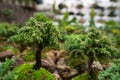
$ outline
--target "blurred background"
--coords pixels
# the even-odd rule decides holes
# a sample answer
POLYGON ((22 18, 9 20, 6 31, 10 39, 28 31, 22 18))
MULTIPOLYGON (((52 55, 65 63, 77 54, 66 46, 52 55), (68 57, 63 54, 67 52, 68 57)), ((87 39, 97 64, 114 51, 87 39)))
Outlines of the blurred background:
POLYGON ((94 9, 95 15, 94 19, 95 23, 98 27, 103 25, 104 21, 107 21, 112 20, 116 22, 120 22, 120 0, 0 0, 0 21, 3 22, 17 23, 23 25, 27 21, 29 17, 33 16, 36 12, 42 13, 47 16, 51 18, 52 18, 56 23, 58 19, 62 19, 67 10, 68 14, 69 12, 69 20, 73 18, 76 18, 78 22, 86 26, 90 25, 89 24, 90 19, 90 15, 91 9, 94 9))

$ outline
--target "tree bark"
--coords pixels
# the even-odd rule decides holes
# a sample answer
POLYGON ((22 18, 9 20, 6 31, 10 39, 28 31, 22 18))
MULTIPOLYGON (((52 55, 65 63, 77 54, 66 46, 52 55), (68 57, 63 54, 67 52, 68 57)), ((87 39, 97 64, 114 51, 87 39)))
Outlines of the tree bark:
POLYGON ((35 58, 35 62, 36 60, 34 67, 35 70, 38 70, 41 66, 41 52, 43 48, 41 45, 39 45, 36 51, 35 58))
POLYGON ((92 53, 89 57, 88 64, 88 71, 89 75, 93 78, 94 77, 94 73, 92 69, 92 65, 94 60, 93 58, 93 54, 92 53))

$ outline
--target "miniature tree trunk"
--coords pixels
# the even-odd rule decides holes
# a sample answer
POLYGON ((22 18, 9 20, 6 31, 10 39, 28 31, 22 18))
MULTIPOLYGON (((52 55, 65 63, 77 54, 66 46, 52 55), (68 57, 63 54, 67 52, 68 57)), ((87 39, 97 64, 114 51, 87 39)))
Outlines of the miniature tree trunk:
POLYGON ((35 60, 36 62, 34 66, 34 69, 37 70, 40 68, 42 63, 41 62, 41 52, 43 48, 41 45, 39 45, 36 51, 35 56, 35 60))
POLYGON ((93 77, 92 75, 93 75, 92 65, 94 60, 93 55, 92 53, 89 57, 88 64, 88 71, 89 75, 93 77))
POLYGON ((91 77, 92 80, 98 80, 96 74, 93 69, 92 65, 94 61, 94 57, 92 52, 89 56, 88 65, 88 72, 91 77))

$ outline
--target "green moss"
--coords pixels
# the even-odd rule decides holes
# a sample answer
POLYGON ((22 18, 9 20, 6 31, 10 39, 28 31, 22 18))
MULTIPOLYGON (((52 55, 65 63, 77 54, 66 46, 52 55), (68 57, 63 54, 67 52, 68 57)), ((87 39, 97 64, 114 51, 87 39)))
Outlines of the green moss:
POLYGON ((55 80, 54 75, 53 75, 49 72, 43 68, 38 69, 40 70, 34 72, 33 75, 33 80, 55 80))
POLYGON ((11 72, 6 76, 5 80, 44 80, 42 79, 47 80, 55 80, 54 75, 53 75, 49 72, 43 68, 41 68, 38 70, 31 69, 33 68, 33 65, 31 64, 24 64, 22 65, 21 65, 17 67, 11 72))
POLYGON ((24 56, 25 61, 29 62, 30 61, 34 61, 35 58, 34 51, 30 50, 27 50, 25 55, 24 56))
POLYGON ((30 72, 33 72, 32 67, 34 67, 30 64, 24 64, 22 65, 21 65, 17 67, 11 72, 7 75, 5 80, 33 80, 29 78, 32 76, 31 75, 30 72))
POLYGON ((73 80, 90 80, 90 75, 88 73, 84 73, 72 79, 73 80))

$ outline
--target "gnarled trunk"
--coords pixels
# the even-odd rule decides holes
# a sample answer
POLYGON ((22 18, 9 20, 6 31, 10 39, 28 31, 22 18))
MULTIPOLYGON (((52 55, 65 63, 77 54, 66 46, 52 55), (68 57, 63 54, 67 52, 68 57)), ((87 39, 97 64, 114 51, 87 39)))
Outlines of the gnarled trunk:
POLYGON ((89 55, 88 68, 88 72, 92 79, 89 80, 98 80, 97 76, 92 66, 94 61, 94 57, 92 53, 90 54, 92 55, 89 55))
POLYGON ((93 54, 92 53, 89 57, 88 64, 88 71, 89 75, 93 78, 94 77, 94 73, 92 69, 92 65, 94 60, 93 58, 93 54))
POLYGON ((34 69, 37 70, 41 67, 41 52, 43 48, 40 44, 37 48, 35 55, 35 60, 36 62, 34 66, 34 69))

